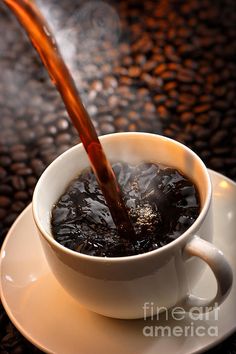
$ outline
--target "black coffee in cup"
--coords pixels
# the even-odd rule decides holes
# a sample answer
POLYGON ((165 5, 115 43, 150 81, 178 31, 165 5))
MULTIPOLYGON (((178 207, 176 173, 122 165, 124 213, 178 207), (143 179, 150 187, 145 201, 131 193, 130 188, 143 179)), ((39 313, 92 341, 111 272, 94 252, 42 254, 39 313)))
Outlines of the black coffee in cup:
POLYGON ((136 166, 119 161, 112 166, 122 191, 125 203, 136 234, 136 239, 122 239, 119 235, 96 179, 90 168, 86 169, 74 180, 70 184, 54 206, 52 210, 51 227, 54 238, 62 245, 78 252, 94 256, 109 257, 129 256, 148 252, 163 246, 176 239, 192 225, 200 213, 200 200, 198 192, 193 182, 176 169, 152 163, 142 163, 136 166))

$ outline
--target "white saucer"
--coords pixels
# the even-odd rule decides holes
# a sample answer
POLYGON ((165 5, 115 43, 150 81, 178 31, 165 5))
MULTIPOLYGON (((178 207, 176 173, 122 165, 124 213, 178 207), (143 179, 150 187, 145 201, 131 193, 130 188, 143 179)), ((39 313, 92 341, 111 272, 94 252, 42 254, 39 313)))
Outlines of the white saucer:
MULTIPOLYGON (((224 339, 236 330, 236 286, 235 282, 228 298, 218 310, 218 321, 217 319, 216 310, 210 313, 209 319, 194 321, 187 317, 183 320, 167 320, 163 316, 158 322, 149 320, 116 320, 103 317, 90 312, 84 309, 64 291, 52 274, 44 257, 39 239, 34 224, 30 204, 13 225, 2 247, 0 262, 0 291, 2 302, 11 320, 23 335, 35 345, 45 352, 60 354, 102 354, 106 353, 121 354, 154 354, 159 353, 180 354, 201 352, 206 350, 224 339), (143 327, 167 326, 173 329, 173 325, 183 328, 191 325, 195 328, 201 326, 205 329, 204 336, 191 335, 171 336, 147 337, 143 335, 143 327), (213 326, 218 328, 218 337, 214 336, 206 331, 213 326)), ((213 183, 214 199, 214 225, 215 229, 214 242, 224 253, 231 265, 236 277, 236 239, 235 235, 236 225, 236 184, 218 173, 210 171, 213 183)), ((215 282, 208 268, 193 291, 196 295, 212 296, 215 290, 215 282)))

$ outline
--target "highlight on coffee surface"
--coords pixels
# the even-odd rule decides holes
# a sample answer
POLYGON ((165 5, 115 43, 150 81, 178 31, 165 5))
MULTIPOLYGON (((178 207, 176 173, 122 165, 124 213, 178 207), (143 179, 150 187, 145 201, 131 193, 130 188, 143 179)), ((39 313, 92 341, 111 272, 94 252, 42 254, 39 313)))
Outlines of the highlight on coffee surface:
POLYGON ((169 167, 148 162, 135 165, 122 162, 116 162, 112 166, 121 189, 123 199, 134 228, 136 237, 127 239, 120 237, 95 177, 90 168, 85 170, 75 179, 69 185, 54 206, 52 211, 51 226, 52 233, 55 239, 64 246, 81 253, 95 256, 110 257, 129 256, 148 252, 163 246, 176 239, 192 225, 200 213, 200 204, 198 192, 195 186, 189 179, 176 169, 169 167))

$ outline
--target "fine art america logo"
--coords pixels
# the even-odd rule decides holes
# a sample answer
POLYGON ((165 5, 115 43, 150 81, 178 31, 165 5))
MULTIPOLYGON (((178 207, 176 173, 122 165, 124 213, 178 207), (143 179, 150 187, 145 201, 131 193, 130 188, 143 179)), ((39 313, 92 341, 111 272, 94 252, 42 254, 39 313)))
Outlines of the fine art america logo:
POLYGON ((153 302, 144 302, 143 308, 144 320, 147 321, 147 325, 143 327, 143 335, 147 337, 168 337, 172 336, 179 337, 183 336, 187 337, 192 336, 201 337, 205 336, 218 337, 218 328, 217 323, 219 316, 219 305, 216 303, 210 308, 192 307, 187 314, 183 307, 177 306, 170 309, 163 307, 155 307, 153 302))

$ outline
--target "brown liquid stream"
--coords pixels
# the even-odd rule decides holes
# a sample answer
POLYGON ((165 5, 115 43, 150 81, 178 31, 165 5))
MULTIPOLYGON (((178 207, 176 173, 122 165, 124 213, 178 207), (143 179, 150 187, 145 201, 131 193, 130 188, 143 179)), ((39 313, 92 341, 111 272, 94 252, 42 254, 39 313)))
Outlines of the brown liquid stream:
POLYGON ((122 199, 120 189, 110 164, 106 157, 91 120, 81 101, 73 79, 68 69, 63 60, 53 35, 47 23, 37 7, 31 0, 4 0, 5 4, 10 8, 26 32, 40 56, 42 61, 48 72, 52 81, 56 86, 63 100, 68 113, 73 123, 79 134, 81 140, 90 160, 91 165, 111 213, 114 222, 118 230, 119 234, 122 238, 131 239, 135 239, 135 233, 132 225, 129 219, 128 213, 122 199))

